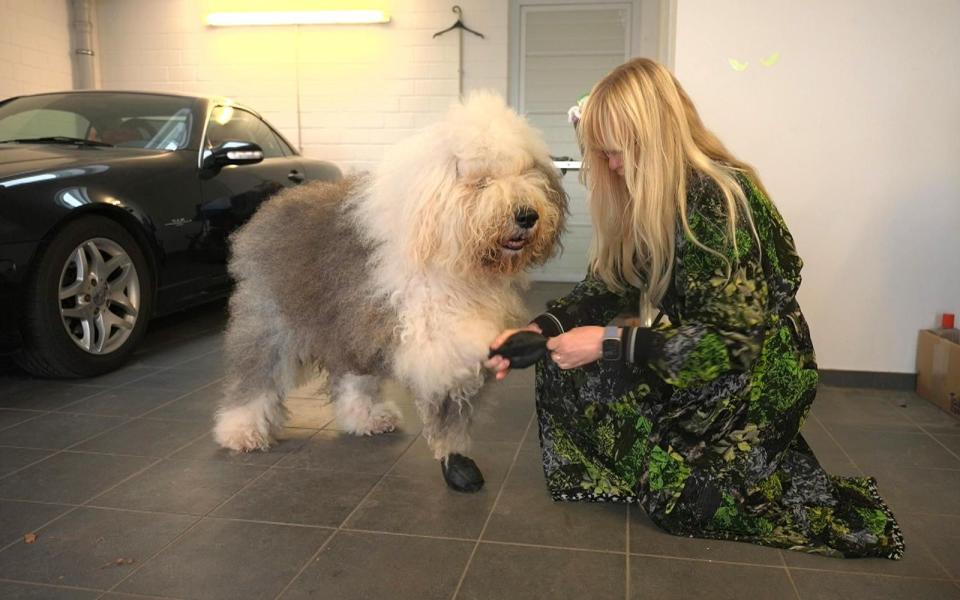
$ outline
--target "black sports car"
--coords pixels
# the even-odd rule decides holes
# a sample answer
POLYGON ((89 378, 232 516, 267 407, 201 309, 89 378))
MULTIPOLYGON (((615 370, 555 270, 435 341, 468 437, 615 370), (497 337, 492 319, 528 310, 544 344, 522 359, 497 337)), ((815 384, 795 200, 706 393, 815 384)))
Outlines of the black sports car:
POLYGON ((0 353, 13 354, 15 362, 34 374, 51 377, 84 377, 111 371, 125 361, 141 338, 150 318, 226 295, 232 285, 226 270, 227 236, 250 217, 264 200, 284 188, 309 180, 337 180, 342 174, 333 164, 304 158, 254 111, 225 99, 144 93, 98 92, 59 93, 17 97, 0 102, 0 353))

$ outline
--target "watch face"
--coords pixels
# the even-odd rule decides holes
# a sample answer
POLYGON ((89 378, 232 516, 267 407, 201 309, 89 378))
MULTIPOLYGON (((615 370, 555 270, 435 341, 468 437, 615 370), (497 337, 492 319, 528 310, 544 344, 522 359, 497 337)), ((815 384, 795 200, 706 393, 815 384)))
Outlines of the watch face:
POLYGON ((619 360, 621 355, 621 343, 620 339, 614 338, 608 338, 603 340, 602 349, 602 355, 605 360, 619 360))

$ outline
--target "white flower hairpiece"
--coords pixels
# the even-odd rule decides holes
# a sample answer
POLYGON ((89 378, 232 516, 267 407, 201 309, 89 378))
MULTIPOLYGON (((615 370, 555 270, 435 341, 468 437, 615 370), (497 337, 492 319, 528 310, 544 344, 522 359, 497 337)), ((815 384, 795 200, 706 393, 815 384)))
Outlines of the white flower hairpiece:
POLYGON ((568 121, 575 126, 576 126, 581 118, 583 109, 589 97, 589 93, 579 98, 576 104, 568 110, 568 121))

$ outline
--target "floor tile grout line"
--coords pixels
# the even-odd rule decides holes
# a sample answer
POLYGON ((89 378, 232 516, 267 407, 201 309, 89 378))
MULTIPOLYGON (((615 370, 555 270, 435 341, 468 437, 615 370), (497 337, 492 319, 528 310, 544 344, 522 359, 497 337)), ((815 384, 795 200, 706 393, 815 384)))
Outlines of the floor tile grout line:
POLYGON ((12 471, 3 475, 0 475, 0 481, 17 473, 40 463, 63 451, 54 451, 49 454, 12 471))
POLYGON ((908 414, 904 416, 914 425, 956 459, 960 462, 960 455, 959 455, 946 445, 931 432, 926 429, 923 425, 917 422, 908 414))
MULTIPOLYGON (((918 536, 915 541, 911 542, 916 544, 927 553, 933 563, 937 565, 941 571, 951 577, 950 571, 946 567, 938 558, 934 552, 930 548, 925 541, 918 536)), ((840 449, 847 458, 855 467, 862 477, 866 477, 864 471, 853 459, 834 436, 830 430, 824 425, 816 415, 813 415, 814 419, 827 433, 830 438, 840 449)), ((905 419, 912 421, 908 415, 905 419)))
POLYGON ((138 418, 144 418, 148 415, 168 406, 192 394, 219 384, 225 379, 225 377, 221 377, 185 392, 182 394, 142 414, 138 418))
MULTIPOLYGON (((0 411, 22 412, 31 413, 36 413, 37 415, 49 413, 54 411, 43 409, 35 409, 18 407, 14 407, 0 406, 0 411)), ((18 425, 20 423, 15 423, 8 426, 4 426, 3 429, 18 425)))
MULTIPOLYGON (((51 411, 50 414, 59 415, 89 416, 115 418, 139 419, 182 422, 193 422, 201 419, 195 418, 148 417, 147 414, 156 410, 161 409, 172 402, 182 399, 184 396, 189 395, 201 388, 197 388, 178 396, 171 400, 164 401, 162 405, 152 407, 143 413, 131 415, 127 414, 113 414, 98 412, 70 411, 51 411)), ((175 392, 180 390, 171 390, 175 392)))
POLYGON ((781 560, 783 566, 787 577, 795 594, 797 600, 801 600, 800 593, 798 587, 795 582, 783 552, 783 550, 779 549, 777 551, 781 560))
MULTIPOLYGON (((825 569, 805 568, 801 567, 797 568, 788 566, 782 552, 780 553, 781 560, 784 564, 789 576, 791 569, 794 569, 806 571, 820 571, 832 573, 846 574, 863 575, 878 575, 873 573, 860 572, 840 571, 836 571, 829 569, 825 569)), ((847 453, 846 450, 833 435, 833 432, 828 429, 826 424, 817 417, 813 415, 818 425, 826 432, 833 442, 847 457, 850 462, 859 469, 859 467, 847 453)), ((387 534, 400 535, 411 535, 414 537, 420 537, 440 539, 445 539, 438 536, 417 536, 413 534, 403 534, 392 532, 379 532, 372 530, 354 530, 346 527, 342 527, 337 530, 350 532, 352 531, 387 534)), ((514 545, 523 546, 526 544, 516 544, 508 542, 498 542, 480 539, 474 540, 467 538, 459 539, 461 538, 448 538, 450 539, 454 539, 465 542, 475 541, 477 544, 482 543, 495 544, 514 545)), ((178 397, 165 403, 162 405, 154 408, 149 411, 138 417, 131 417, 124 423, 134 420, 145 417, 149 413, 153 412, 183 397, 182 395, 178 397)), ((627 529, 627 544, 625 553, 626 555, 627 564, 629 565, 629 558, 631 553, 629 546, 629 512, 630 508, 628 505, 627 510, 627 516, 628 522, 627 529)), ((938 581, 942 581, 943 579, 932 578, 926 577, 906 576, 906 578, 912 579, 929 580, 938 581)), ((235 519, 224 517, 211 517, 208 515, 202 518, 222 519, 226 520, 247 521, 252 521, 247 519, 235 519)), ((63 411, 31 411, 33 412, 37 412, 39 417, 40 415, 52 413, 57 414, 63 414, 63 411)), ((274 464, 268 465, 265 470, 269 471, 270 470, 284 468, 275 463, 274 464)), ((921 425, 914 423, 918 428, 929 436, 934 437, 930 432, 925 429, 921 425)), ((546 548, 556 548, 566 550, 585 550, 585 549, 542 546, 546 548)), ((71 450, 67 449, 63 449, 55 453, 64 452, 70 452, 81 453, 84 451, 71 450)), ((391 474, 395 468, 397 461, 395 461, 391 466, 389 472, 384 474, 384 476, 391 474)), ((13 498, 12 500, 23 502, 32 502, 40 504, 40 502, 25 500, 17 499, 13 498)), ((189 394, 208 386, 204 385, 206 386, 201 386, 190 392, 185 393, 184 396, 189 394)), ((750 566, 766 566, 749 563, 729 563, 732 564, 744 564, 750 566)), ((905 576, 893 575, 882 575, 882 576, 894 578, 902 578, 905 576)), ((289 523, 285 523, 279 522, 275 524, 282 525, 295 526, 298 524, 289 523)), ((199 436, 201 437, 188 443, 187 445, 195 444, 201 438, 205 436, 199 436)), ((682 557, 665 557, 657 555, 650 555, 659 558, 678 558, 682 559, 682 557)), ((957 583, 957 578, 951 576, 948 580, 957 583)), ((319 528, 330 529, 329 527, 316 526, 312 526, 302 525, 308 527, 315 527, 319 528)), ((46 585, 33 582, 23 582, 35 585, 46 585)), ((67 505, 63 503, 50 502, 51 506, 52 505, 56 504, 67 505)), ((409 449, 409 445, 402 455, 401 453, 400 459, 409 449)), ((936 514, 934 513, 917 513, 915 512, 911 514, 936 514)), ((168 456, 161 460, 173 460, 168 456)), ((506 480, 506 476, 504 479, 504 483, 501 483, 501 491, 506 480)), ((182 451, 183 446, 175 451, 176 452, 182 451)), ((520 447, 522 452, 523 441, 521 441, 520 447)), ((708 560, 704 562, 721 562, 717 561, 708 560)), ((22 422, 11 426, 14 427, 24 422, 22 422)), ((536 545, 528 545, 526 546, 541 547, 536 545)), ((112 510, 123 510, 125 509, 120 509, 112 508, 112 510)), ((104 595, 110 593, 108 590, 107 592, 103 592, 104 595)), ((97 435, 105 435, 106 431, 102 433, 97 435)), ((42 462, 47 457, 36 462, 42 462)), ((185 460, 199 460, 197 459, 182 459, 185 460)), ((936 469, 939 470, 953 470, 951 469, 936 469)), ((101 507, 107 509, 111 509, 111 507, 101 507)), ((374 489, 379 483, 373 485, 374 489)), ((48 585, 51 587, 58 587, 54 585, 48 585)), ((74 507, 77 508, 83 505, 78 505, 74 507)), ((155 596, 158 598, 164 598, 166 597, 155 596)), ((629 584, 629 573, 628 575, 628 586, 629 584)), ((142 597, 153 597, 145 595, 142 597)), ((96 395, 87 398, 94 397, 99 394, 94 394, 96 395)), ((693 560, 703 560, 701 559, 690 559, 693 560)), ((172 369, 174 367, 168 367, 168 369, 172 369)), ((385 477, 381 476, 381 481, 385 477)), ((791 578, 791 583, 793 584, 792 576, 791 578)), ((92 454, 96 454, 98 453, 89 452, 92 454)), ((116 455, 119 456, 128 456, 126 455, 116 455)), ((260 465, 250 465, 253 466, 262 466, 260 465)), ((77 403, 75 402, 70 404, 72 405, 77 403)), ((796 591, 796 587, 794 583, 794 588, 796 591)), ((212 355, 213 352, 207 353, 212 355)), ((86 413, 77 413, 80 414, 88 414, 86 413)), ((123 426, 123 422, 122 424, 117 426, 123 426)), ((22 410, 20 409, 12 409, 15 410, 22 410)), ((169 513, 161 513, 164 514, 171 514, 169 513)), ((329 538, 326 543, 329 543, 329 538)), ((89 505, 93 508, 95 506, 89 505)), ((488 515, 488 522, 490 517, 488 515)), ((312 438, 313 434, 309 437, 312 438)), ((84 442, 77 442, 80 443, 86 443, 84 442)), ((294 468, 292 467, 285 467, 288 468, 294 468)), ((637 555, 646 556, 641 554, 637 555)), ((413 436, 415 438, 419 436, 413 436)), ((135 456, 134 454, 129 456, 135 456)), ((491 515, 493 510, 491 509, 491 515)), ((257 522, 256 520, 251 522, 257 522)), ((483 534, 481 533, 481 539, 483 534)), ((1 577, 0 580, 4 580, 1 577)), ((362 504, 363 500, 359 505, 362 504)), ((146 512, 151 512, 149 511, 143 511, 146 512)), ((273 523, 271 522, 265 522, 268 523, 273 523)), ((414 443, 416 440, 414 438, 414 443)), ((513 466, 510 467, 513 469, 513 466)), ((64 587, 66 586, 59 586, 64 587)), ((499 500, 499 494, 498 497, 499 500)))
MULTIPOLYGON (((121 427, 142 419, 141 417, 116 417, 111 416, 107 418, 123 419, 121 422, 107 429, 103 430, 63 448, 57 448, 37 446, 20 446, 0 443, 0 448, 10 448, 32 450, 40 450, 51 451, 55 453, 68 452, 72 453, 91 454, 108 455, 132 457, 143 457, 149 455, 142 455, 108 452, 103 452, 75 449, 79 446, 100 437, 112 432, 121 427)), ((184 421, 152 418, 142 420, 180 423, 184 421)), ((57 414, 83 414, 81 413, 54 413, 57 414)), ((196 441, 195 437, 192 441, 196 441)))
POLYGON ((893 579, 904 579, 924 581, 960 581, 951 577, 928 577, 912 575, 900 575, 862 571, 856 571, 829 569, 822 569, 810 567, 786 566, 771 564, 726 561, 722 560, 686 557, 671 555, 661 555, 633 552, 633 556, 666 560, 677 560, 691 562, 698 562, 736 566, 756 567, 772 569, 786 569, 790 571, 806 571, 818 573, 829 573, 842 575, 875 576, 893 579))
MULTIPOLYGON (((41 531, 46 527, 85 506, 86 502, 89 502, 109 491, 117 486, 142 473, 162 460, 162 458, 153 461, 141 469, 133 473, 119 482, 103 491, 88 499, 83 503, 68 510, 40 526, 34 529, 36 531, 41 531)), ((0 477, 0 482, 8 477, 9 477, 34 465, 42 462, 67 451, 72 448, 89 440, 114 430, 133 420, 132 418, 127 418, 114 427, 96 434, 67 447, 54 452, 51 454, 39 460, 29 464, 14 471, 6 474, 0 477)), ((157 408, 158 409, 189 394, 214 384, 224 378, 219 378, 213 382, 199 387, 192 391, 186 392, 182 395, 175 398, 157 408)), ((135 569, 106 592, 112 591, 119 583, 125 580, 131 575, 140 569, 150 559, 148 558, 135 569)), ((1 553, 21 541, 16 539, 10 543, 0 547, 0 553, 1 553)), ((207 434, 205 432, 203 436, 199 436, 187 443, 173 451, 178 452, 207 434)), ((195 526, 202 518, 197 519, 197 520, 181 534, 181 536, 195 526)), ((94 394, 77 400, 78 402, 98 394, 94 394)), ((68 406, 75 403, 70 403, 64 406, 68 406)), ((48 414, 56 411, 47 411, 48 414)), ((174 539, 179 539, 179 535, 174 539)), ((198 355, 198 358, 202 355, 198 355)))
POLYGON ((410 537, 422 539, 462 542, 473 543, 476 539, 445 536, 438 536, 423 534, 417 534, 402 532, 384 531, 359 528, 341 527, 340 532, 395 536, 404 537, 410 537))
POLYGON ((841 452, 856 469, 859 473, 861 477, 865 475, 862 469, 853 459, 835 437, 833 434, 819 418, 816 414, 810 413, 814 420, 823 430, 835 445, 839 448, 841 452))
MULTIPOLYGON (((271 470, 269 465, 261 471, 258 475, 239 488, 235 492, 200 516, 192 515, 198 517, 189 526, 163 546, 159 550, 143 561, 133 570, 107 590, 108 593, 115 590, 134 575, 153 559, 184 537, 206 518, 264 476, 271 470)), ((204 432, 196 438, 172 451, 165 457, 157 461, 157 463, 181 451, 206 436, 208 432, 204 432)), ((304 443, 313 438, 318 432, 314 432, 304 443)))
MULTIPOLYGON (((76 504, 34 501, 0 498, 0 500, 12 501, 44 505, 61 506, 73 509, 81 508, 149 515, 178 516, 196 517, 201 516, 195 513, 188 513, 127 508, 93 504, 76 504)), ((539 548, 604 554, 623 555, 625 552, 595 548, 577 547, 495 540, 482 540, 483 544, 539 548)), ((345 532, 408 537, 449 541, 468 542, 477 542, 475 538, 467 538, 380 530, 363 528, 341 527, 340 531, 345 532)), ((337 526, 289 522, 211 515, 205 515, 205 518, 234 522, 267 524, 314 529, 336 530, 337 526)))
POLYGON ((631 506, 628 502, 626 506, 625 515, 625 519, 626 523, 625 528, 625 600, 630 600, 630 584, 631 580, 630 565, 630 513, 631 506))
MULTIPOLYGON (((50 413, 52 411, 28 411, 37 413, 22 421, 0 428, 0 433, 9 429, 16 427, 34 420, 45 415, 50 413)), ((1 410, 16 410, 22 412, 28 412, 17 409, 0 409, 1 410)))
MULTIPOLYGON (((876 431, 876 433, 899 433, 905 435, 925 435, 930 438, 954 458, 960 461, 960 455, 944 444, 934 433, 927 430, 924 425, 916 421, 908 414, 904 414, 903 418, 916 428, 919 431, 886 432, 876 431)), ((956 467, 929 467, 907 466, 910 468, 920 468, 936 470, 960 470, 960 464, 956 467)), ((825 424, 821 423, 821 426, 830 433, 825 424)), ((875 431, 868 428, 864 428, 864 431, 875 431)))
MULTIPOLYGON (((112 391, 132 385, 147 378, 158 375, 173 369, 190 361, 196 360, 219 351, 217 350, 212 350, 183 360, 166 367, 146 367, 153 369, 153 372, 132 380, 122 383, 109 386, 99 386, 105 388, 95 394, 90 395, 65 404, 57 410, 51 412, 70 412, 61 410, 70 407, 100 395, 112 391)), ((223 379, 223 376, 211 382, 197 387, 155 408, 154 410, 181 398, 184 396, 204 388, 223 379)))
MULTIPOLYGON (((105 452, 86 450, 65 449, 57 450, 49 448, 22 446, 14 446, 0 445, 0 450, 5 449, 12 449, 35 450, 49 451, 55 453, 80 454, 85 455, 112 456, 126 458, 138 458, 161 459, 167 460, 168 457, 164 456, 110 452, 105 452)), ((191 444, 197 442, 199 438, 192 438, 191 444)), ((208 433, 203 433, 199 439, 205 437, 208 433)), ((169 458, 171 460, 188 460, 186 459, 179 459, 169 458)), ((190 461, 193 462, 203 462, 201 461, 190 461)), ((179 446, 178 449, 183 449, 179 446)))
MULTIPOLYGON (((902 579, 922 581, 948 581, 952 582, 957 580, 951 577, 927 577, 915 575, 903 575, 862 571, 845 571, 829 569, 821 569, 810 567, 789 566, 790 571, 807 571, 817 573, 828 573, 844 575, 851 575, 875 577, 881 577, 891 579, 902 579)), ((860 560, 858 559, 837 559, 840 560, 860 560)))
POLYGON ((474 558, 489 524, 491 520, 511 474, 512 473, 527 438, 532 425, 536 419, 536 412, 529 419, 523 435, 515 451, 511 464, 503 478, 493 503, 479 534, 473 549, 470 554, 452 595, 450 600, 456 600, 474 558))
MULTIPOLYGON (((161 458, 157 458, 142 468, 138 470, 111 486, 99 492, 78 505, 67 511, 41 526, 33 530, 36 531, 41 531, 56 521, 65 517, 81 508, 89 508, 88 503, 137 476, 164 460, 161 458)), ((18 542, 16 539, 13 543, 0 549, 0 553, 18 542)), ((176 450, 177 451, 186 445, 176 450)), ((62 451, 55 454, 62 453, 62 451)))
MULTIPOLYGON (((687 562, 697 562, 701 563, 734 566, 740 566, 770 569, 783 570, 785 566, 778 564, 762 563, 740 562, 725 560, 667 555, 636 552, 631 552, 632 556, 637 557, 650 558, 664 560, 677 560, 687 562)), ((848 573, 837 571, 826 571, 829 572, 848 573)))
MULTIPOLYGON (((70 509, 54 517, 43 524, 32 529, 30 533, 42 531, 42 530, 55 522, 78 510, 82 506, 72 506, 70 509)), ((23 537, 21 536, 7 544, 0 546, 0 554, 19 543, 23 543, 23 537)))
MULTIPOLYGON (((194 521, 179 534, 153 554, 145 560, 141 562, 125 576, 104 592, 104 595, 113 591, 120 585, 134 575, 155 557, 196 527, 208 514, 220 506, 220 504, 201 516, 193 515, 184 515, 186 516, 195 517, 194 521)), ((186 448, 206 436, 208 432, 204 432, 173 450, 163 457, 157 459, 144 468, 102 491, 84 503, 85 508, 98 498, 163 461, 170 456, 186 448)), ((259 479, 269 469, 264 469, 254 480, 259 479)), ((234 496, 247 486, 241 486, 228 500, 234 496)))
MULTIPOLYGON (((54 584, 32 581, 0 576, 0 582, 7 582, 47 588, 64 589, 86 591, 102 594, 106 592, 103 589, 80 586, 75 586, 63 584, 54 584)), ((175 600, 177 599, 172 599, 164 598, 164 600, 175 600)))
POLYGON ((480 544, 521 547, 524 548, 534 548, 577 552, 618 556, 623 556, 626 552, 614 550, 607 550, 595 548, 574 547, 539 544, 511 541, 489 540, 479 540, 480 544))
MULTIPOLYGON (((102 435, 106 434, 135 420, 143 417, 143 414, 139 417, 114 417, 123 420, 115 426, 83 439, 67 447, 55 450, 52 454, 1 476, 0 481, 12 476, 41 462, 51 459, 56 456, 67 451, 71 451, 75 447, 102 435)), ((190 394, 215 384, 224 378, 221 378, 212 382, 199 387, 191 391, 186 392, 153 409, 147 413, 157 410, 190 394)), ((51 411, 52 415, 56 411, 51 411)))
MULTIPOLYGON (((198 515, 157 511, 142 511, 88 504, 104 494, 135 477, 203 438, 208 434, 204 433, 176 448, 166 455, 155 460, 143 468, 132 474, 80 504, 65 504, 73 507, 42 525, 33 530, 40 531, 54 522, 63 518, 81 508, 92 508, 100 510, 116 510, 128 512, 196 517, 195 521, 168 544, 142 562, 125 577, 118 581, 115 585, 104 592, 104 594, 109 593, 170 545, 191 530, 212 512, 265 474, 270 468, 264 468, 262 472, 247 484, 243 486, 223 502, 219 504, 203 515, 198 515)), ((15 539, 10 543, 0 548, 0 553, 20 542, 20 539, 15 539)), ((45 504, 64 505, 60 503, 50 502, 37 502, 33 503, 45 504)))
POLYGON ((890 467, 896 470, 921 471, 950 472, 955 472, 960 470, 960 467, 956 468, 936 467, 926 467, 912 466, 908 465, 900 466, 893 465, 890 467))
POLYGON ((81 507, 81 504, 66 502, 45 501, 39 500, 33 500, 5 497, 0 497, 0 501, 15 502, 44 505, 52 505, 72 507, 81 507))
MULTIPOLYGON (((127 592, 123 594, 135 598, 142 598, 146 600, 186 600, 186 599, 174 597, 139 594, 127 592)), ((101 600, 106 598, 111 592, 103 591, 100 596, 98 596, 96 600, 101 600)))
MULTIPOLYGON (((122 512, 147 515, 180 516, 196 517, 201 515, 191 513, 127 508, 94 504, 77 504, 0 498, 0 501, 12 501, 33 504, 59 506, 71 508, 88 508, 97 510, 122 512)), ((622 555, 626 553, 620 551, 591 548, 528 543, 522 542, 494 540, 482 540, 483 544, 513 546, 584 552, 603 554, 622 555)), ((348 527, 341 527, 340 531, 345 532, 408 537, 474 543, 477 539, 448 536, 444 536, 348 527)), ((336 530, 337 526, 301 523, 212 515, 206 515, 205 518, 235 522, 275 525, 313 529, 336 530)), ((708 561, 713 559, 701 559, 708 561)))
MULTIPOLYGON (((212 329, 194 335, 181 338, 175 338, 162 342, 155 348, 151 348, 148 350, 160 350, 166 347, 193 341, 199 341, 205 337, 212 337, 212 334, 221 334, 225 331, 221 329, 212 329)), ((200 353, 168 366, 158 366, 152 367, 148 364, 144 363, 140 363, 140 367, 153 368, 172 368, 190 361, 205 357, 220 350, 212 350, 200 353)), ((132 367, 138 363, 131 363, 132 367)), ((156 354, 163 354, 159 352, 156 354)))
POLYGON ((153 459, 151 463, 142 469, 124 478, 118 482, 86 500, 82 505, 87 506, 99 498, 157 465, 165 461, 171 455, 182 450, 206 436, 205 432, 179 446, 166 455, 159 457, 145 457, 153 459))
POLYGON ((960 514, 944 513, 940 513, 920 511, 906 510, 901 510, 900 513, 907 515, 923 516, 928 517, 939 517, 956 518, 960 518, 960 514))
POLYGON ((0 481, 10 477, 41 462, 48 460, 66 452, 77 453, 70 450, 76 446, 84 443, 109 432, 113 431, 117 428, 122 426, 132 420, 128 418, 114 426, 83 439, 63 448, 58 449, 44 448, 34 448, 26 447, 23 449, 31 449, 51 451, 53 452, 39 460, 24 466, 0 477, 0 481))
POLYGON ((383 481, 396 464, 413 445, 420 436, 416 436, 412 436, 410 441, 401 453, 400 452, 396 458, 390 466, 369 489, 340 524, 300 568, 287 584, 274 596, 274 600, 278 600, 297 580, 317 558, 339 533, 344 530, 344 526, 367 500, 383 481))

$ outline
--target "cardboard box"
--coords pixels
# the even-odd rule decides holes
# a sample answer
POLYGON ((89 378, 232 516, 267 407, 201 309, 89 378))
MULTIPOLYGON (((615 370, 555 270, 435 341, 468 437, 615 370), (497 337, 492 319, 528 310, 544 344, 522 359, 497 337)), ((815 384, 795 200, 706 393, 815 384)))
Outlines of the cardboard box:
POLYGON ((919 335, 917 357, 917 394, 955 416, 960 416, 960 345, 929 330, 922 330, 919 335))

